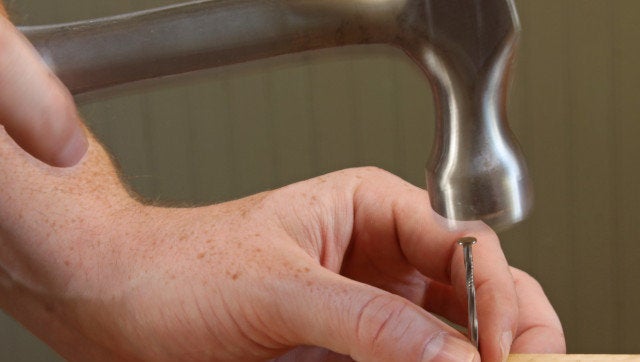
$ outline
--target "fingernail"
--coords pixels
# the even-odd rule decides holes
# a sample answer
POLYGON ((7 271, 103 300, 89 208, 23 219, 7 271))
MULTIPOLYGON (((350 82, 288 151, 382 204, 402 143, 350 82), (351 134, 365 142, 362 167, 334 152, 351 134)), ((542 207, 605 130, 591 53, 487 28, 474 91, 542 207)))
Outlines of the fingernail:
POLYGON ((63 167, 70 167, 76 165, 83 157, 87 151, 88 147, 88 141, 82 126, 78 125, 67 143, 58 155, 55 161, 56 166, 63 167))
POLYGON ((424 362, 436 360, 441 361, 480 361, 480 359, 477 351, 470 343, 454 337, 445 333, 442 333, 433 338, 425 348, 422 360, 424 362))
POLYGON ((513 336, 511 330, 510 330, 503 332, 501 337, 500 344, 502 355, 501 361, 507 361, 510 351, 511 345, 513 341, 513 336))

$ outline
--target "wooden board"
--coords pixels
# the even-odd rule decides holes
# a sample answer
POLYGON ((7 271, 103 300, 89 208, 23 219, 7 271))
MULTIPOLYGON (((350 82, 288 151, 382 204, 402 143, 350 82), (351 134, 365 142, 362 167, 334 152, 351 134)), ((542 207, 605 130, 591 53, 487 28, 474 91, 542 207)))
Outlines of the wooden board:
POLYGON ((592 362, 599 361, 597 362, 616 361, 640 361, 640 355, 580 355, 576 354, 568 355, 551 354, 545 355, 538 355, 514 354, 509 356, 508 362, 561 362, 592 362))

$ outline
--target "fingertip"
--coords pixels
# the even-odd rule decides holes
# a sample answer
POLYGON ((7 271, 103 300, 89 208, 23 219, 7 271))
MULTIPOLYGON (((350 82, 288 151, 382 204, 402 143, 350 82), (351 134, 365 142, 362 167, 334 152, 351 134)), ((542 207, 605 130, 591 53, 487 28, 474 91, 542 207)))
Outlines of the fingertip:
POLYGON ((540 326, 541 327, 532 328, 521 334, 513 343, 511 347, 511 352, 519 354, 562 354, 566 353, 566 346, 564 334, 562 332, 550 327, 540 326))
MULTIPOLYGON (((9 122, 4 125, 6 131, 19 146, 34 157, 50 166, 63 168, 75 166, 84 156, 88 150, 89 144, 86 131, 80 120, 73 102, 70 97, 49 95, 41 100, 38 109, 21 110, 20 106, 14 109, 9 122)), ((65 93, 63 92, 56 92, 54 88, 50 93, 65 93)))
POLYGON ((89 145, 84 129, 78 124, 69 139, 61 148, 59 152, 55 153, 50 163, 52 166, 59 167, 72 167, 79 163, 87 152, 89 145))
POLYGON ((469 343, 445 332, 438 334, 425 344, 424 352, 421 361, 425 362, 430 361, 474 361, 480 361, 480 356, 477 350, 469 343))
POLYGON ((507 330, 502 333, 500 340, 500 347, 501 355, 500 359, 501 361, 505 361, 508 359, 513 341, 513 334, 511 330, 507 330))

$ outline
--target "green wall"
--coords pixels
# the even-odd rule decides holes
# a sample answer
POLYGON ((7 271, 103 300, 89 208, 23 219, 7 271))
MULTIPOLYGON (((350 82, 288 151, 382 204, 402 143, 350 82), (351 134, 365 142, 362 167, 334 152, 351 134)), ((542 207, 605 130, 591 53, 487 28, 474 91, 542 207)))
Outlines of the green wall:
MULTIPOLYGON (((538 278, 562 318, 571 353, 640 353, 640 283, 640 210, 640 141, 640 1, 632 0, 517 0, 524 31, 510 109, 510 121, 524 148, 536 186, 536 209, 529 220, 500 236, 510 262, 538 278)), ((420 186, 424 185, 424 166, 433 135, 433 111, 430 90, 416 68, 400 53, 380 46, 368 49, 334 50, 233 67, 159 89, 131 92, 123 96, 80 106, 85 119, 115 157, 131 187, 147 198, 175 203, 199 204, 228 200, 342 168, 376 164, 420 186)), ((24 25, 83 19, 178 2, 151 0, 17 0, 8 2, 16 20, 24 25)), ((23 361, 56 360, 53 354, 0 312, 0 360, 23 361)))

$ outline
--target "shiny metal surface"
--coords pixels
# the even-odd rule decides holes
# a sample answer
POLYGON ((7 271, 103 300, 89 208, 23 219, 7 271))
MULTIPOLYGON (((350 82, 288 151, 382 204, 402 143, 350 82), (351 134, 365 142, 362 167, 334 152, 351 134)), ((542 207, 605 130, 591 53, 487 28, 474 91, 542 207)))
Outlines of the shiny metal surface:
POLYGON ((478 324, 477 314, 476 293, 474 278, 474 269, 472 251, 472 245, 476 244, 477 240, 472 237, 466 237, 459 240, 458 243, 463 246, 464 263, 466 274, 465 278, 466 278, 468 317, 468 335, 471 342, 477 349, 479 345, 478 324))
POLYGON ((66 24, 21 28, 56 73, 75 95, 128 83, 159 78, 280 55, 323 48, 365 44, 387 44, 400 48, 415 61, 431 84, 437 107, 436 138, 427 168, 427 184, 433 208, 449 220, 482 220, 496 228, 509 226, 523 219, 532 205, 532 190, 520 148, 506 122, 506 97, 511 65, 520 29, 513 0, 210 0, 194 2, 113 17, 66 24))

